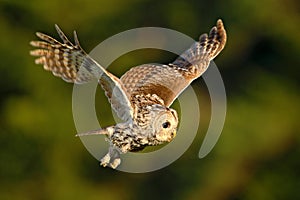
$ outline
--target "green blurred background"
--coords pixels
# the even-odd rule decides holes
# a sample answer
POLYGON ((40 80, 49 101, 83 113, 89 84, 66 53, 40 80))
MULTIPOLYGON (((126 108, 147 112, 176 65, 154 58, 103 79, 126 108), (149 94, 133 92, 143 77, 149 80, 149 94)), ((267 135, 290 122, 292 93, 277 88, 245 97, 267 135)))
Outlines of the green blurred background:
MULTIPOLYGON (((268 199, 300 199, 300 144, 299 101, 300 3, 296 0, 234 0, 188 1, 170 0, 164 1, 136 0, 84 1, 74 0, 32 1, 0 0, 0 53, 1 57, 0 72, 1 76, 0 83, 0 200, 29 199, 88 199, 207 199, 215 200, 232 199, 237 200, 268 199), (198 158, 198 151, 208 126, 210 115, 210 102, 204 82, 201 78, 192 84, 199 92, 201 119, 198 135, 189 149, 181 158, 166 168, 146 174, 130 174, 100 167, 97 160, 89 154, 78 138, 73 137, 76 132, 72 116, 72 84, 66 83, 34 64, 34 60, 29 54, 29 41, 36 40, 35 31, 41 31, 57 37, 54 27, 57 22, 69 37, 75 28, 83 47, 88 52, 100 42, 113 35, 129 29, 147 26, 165 27, 179 31, 195 39, 201 34, 209 31, 218 18, 222 18, 227 29, 228 41, 227 46, 215 61, 223 77, 228 97, 228 106, 226 122, 220 139, 211 153, 203 159, 198 158)), ((143 63, 155 62, 166 63, 171 62, 177 55, 155 50, 138 50, 122 56, 110 66, 111 71, 119 76, 131 67, 143 63)), ((97 111, 110 114, 110 108, 101 90, 98 90, 97 111)), ((103 124, 112 124, 112 116, 100 119, 103 124)))

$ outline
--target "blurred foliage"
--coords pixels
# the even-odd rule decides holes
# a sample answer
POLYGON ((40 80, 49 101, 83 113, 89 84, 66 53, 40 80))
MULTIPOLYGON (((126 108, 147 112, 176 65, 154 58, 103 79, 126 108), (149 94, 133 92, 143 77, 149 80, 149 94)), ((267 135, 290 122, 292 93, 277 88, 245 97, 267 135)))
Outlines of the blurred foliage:
MULTIPOLYGON (((1 57, 0 74, 0 142, 1 146, 0 159, 0 199, 46 199, 187 199, 265 199, 300 199, 300 159, 299 91, 300 13, 300 3, 295 0, 263 0, 259 1, 247 0, 241 1, 235 0, 189 1, 118 0, 102 1, 92 0, 38 1, 0 0, 0 53, 1 57), (201 114, 200 130, 192 145, 182 157, 169 166, 158 171, 144 174, 129 174, 98 167, 98 162, 85 149, 78 138, 74 137, 75 129, 72 117, 72 86, 44 71, 41 66, 36 66, 29 54, 29 41, 36 39, 34 32, 41 31, 57 37, 53 24, 58 23, 68 36, 75 28, 78 32, 83 48, 89 51, 100 42, 113 35, 132 28, 147 26, 155 26, 173 29, 186 34, 196 39, 200 34, 209 30, 218 18, 223 18, 228 34, 228 44, 216 61, 223 77, 228 97, 228 106, 226 122, 221 138, 211 153, 201 160, 197 157, 200 145, 208 125, 210 116, 210 101, 204 84, 201 79, 194 82, 193 87, 199 91, 201 114)), ((170 62, 176 56, 160 51, 139 51, 126 54, 114 62, 109 68, 114 73, 120 75, 132 66, 149 62, 170 62)), ((99 102, 106 106, 101 106, 101 112, 111 113, 103 93, 99 92, 99 102)), ((111 124, 112 117, 100 120, 105 124, 111 124)))

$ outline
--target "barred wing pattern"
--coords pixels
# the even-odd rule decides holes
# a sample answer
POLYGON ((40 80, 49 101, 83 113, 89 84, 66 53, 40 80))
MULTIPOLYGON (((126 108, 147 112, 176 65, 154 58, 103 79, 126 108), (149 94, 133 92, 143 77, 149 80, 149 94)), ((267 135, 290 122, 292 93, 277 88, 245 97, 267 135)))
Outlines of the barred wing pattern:
POLYGON ((122 76, 121 80, 128 93, 131 95, 131 99, 134 99, 136 95, 142 95, 155 94, 163 100, 162 104, 167 106, 170 105, 180 92, 185 86, 189 85, 190 81, 184 77, 181 69, 177 69, 168 65, 152 64, 143 64, 145 65, 138 66, 131 69, 122 76))
POLYGON ((60 77, 67 82, 71 82, 79 84, 85 83, 93 79, 97 79, 104 90, 106 95, 107 96, 112 107, 120 118, 126 121, 134 116, 132 106, 129 100, 129 96, 124 88, 124 87, 119 79, 107 71, 100 65, 84 52, 79 43, 76 32, 74 30, 74 35, 75 45, 71 43, 57 25, 54 25, 60 37, 64 41, 62 43, 45 34, 37 32, 36 35, 43 41, 31 41, 30 44, 38 49, 30 51, 30 54, 38 57, 35 61, 36 64, 42 64, 45 70, 50 71, 56 76, 60 77))
POLYGON ((151 64, 146 64, 135 67, 130 70, 121 77, 121 81, 132 99, 137 95, 146 94, 157 94, 164 102, 164 106, 170 106, 182 91, 194 80, 201 76, 207 69, 211 60, 215 58, 221 51, 224 47, 227 39, 225 30, 222 21, 218 20, 216 26, 211 29, 209 35, 204 34, 199 37, 199 42, 196 42, 173 62, 167 65, 151 64))

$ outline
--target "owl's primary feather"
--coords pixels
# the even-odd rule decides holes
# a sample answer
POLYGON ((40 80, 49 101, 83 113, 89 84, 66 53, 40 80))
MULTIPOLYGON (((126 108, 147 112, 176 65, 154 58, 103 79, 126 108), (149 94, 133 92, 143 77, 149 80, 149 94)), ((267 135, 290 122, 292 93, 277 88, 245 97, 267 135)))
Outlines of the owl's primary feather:
POLYGON ((116 168, 120 163, 120 153, 124 153, 143 149, 145 146, 161 144, 165 142, 169 142, 175 137, 178 124, 178 117, 176 111, 169 107, 181 92, 195 79, 201 76, 208 67, 211 60, 217 56, 224 47, 226 42, 226 33, 222 21, 218 20, 216 26, 211 29, 209 35, 205 34, 201 35, 198 42, 196 42, 173 62, 167 65, 151 64, 146 64, 132 68, 119 79, 115 76, 107 71, 87 54, 84 51, 80 46, 76 32, 74 32, 75 45, 71 43, 57 25, 55 26, 58 33, 63 42, 62 43, 43 33, 37 33, 37 36, 43 41, 32 41, 30 44, 38 49, 31 51, 30 54, 38 57, 35 61, 36 64, 42 64, 45 70, 51 71, 56 76, 61 77, 64 81, 80 84, 96 79, 104 90, 112 107, 124 122, 102 129, 80 134, 78 136, 99 134, 107 136, 110 143, 110 147, 108 152, 101 160, 101 165, 116 168))

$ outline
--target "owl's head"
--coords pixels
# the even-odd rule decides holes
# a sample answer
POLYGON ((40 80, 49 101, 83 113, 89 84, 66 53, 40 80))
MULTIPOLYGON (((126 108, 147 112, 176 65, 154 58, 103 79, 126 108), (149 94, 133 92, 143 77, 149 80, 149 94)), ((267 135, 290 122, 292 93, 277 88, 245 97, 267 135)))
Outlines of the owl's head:
POLYGON ((153 138, 154 136, 156 142, 160 144, 166 142, 170 142, 176 135, 176 131, 178 124, 178 117, 177 113, 174 109, 168 108, 164 106, 159 105, 155 105, 155 107, 151 110, 153 118, 152 124, 153 134, 153 138))

